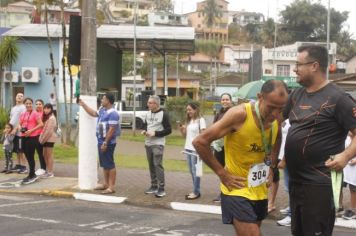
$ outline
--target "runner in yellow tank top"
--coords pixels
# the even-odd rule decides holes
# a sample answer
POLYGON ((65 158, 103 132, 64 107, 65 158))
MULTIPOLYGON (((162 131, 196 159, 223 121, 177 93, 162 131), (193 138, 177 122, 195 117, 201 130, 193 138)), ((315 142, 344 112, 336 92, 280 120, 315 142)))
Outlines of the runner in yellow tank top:
MULTIPOLYGON (((267 189, 266 182, 255 187, 249 187, 248 176, 251 167, 257 164, 264 163, 265 153, 263 145, 261 131, 254 119, 252 111, 252 103, 245 103, 246 114, 246 118, 241 128, 237 131, 229 134, 225 136, 225 152, 226 170, 230 173, 234 175, 246 178, 245 187, 243 188, 234 188, 230 192, 225 185, 221 184, 221 190, 223 194, 227 195, 244 197, 251 200, 260 200, 267 199, 267 189)), ((262 170, 258 172, 252 172, 251 180, 255 179, 257 180, 267 176, 268 172, 262 170)), ((278 128, 278 124, 276 120, 272 124, 272 144, 274 144, 276 140, 278 128)), ((270 140, 271 128, 265 130, 267 140, 270 140)))
POLYGON ((281 81, 271 80, 264 83, 258 96, 258 103, 242 104, 229 109, 221 120, 215 123, 192 141, 199 155, 204 161, 219 177, 221 181, 221 188, 222 192, 221 197, 222 219, 224 224, 233 224, 237 235, 242 236, 247 235, 256 236, 261 234, 260 229, 261 222, 267 216, 267 192, 266 183, 269 170, 269 164, 275 165, 280 144, 280 132, 276 121, 281 117, 281 113, 288 99, 287 86, 281 81), (225 156, 226 166, 224 169, 213 156, 210 150, 210 146, 211 142, 225 136, 225 156))

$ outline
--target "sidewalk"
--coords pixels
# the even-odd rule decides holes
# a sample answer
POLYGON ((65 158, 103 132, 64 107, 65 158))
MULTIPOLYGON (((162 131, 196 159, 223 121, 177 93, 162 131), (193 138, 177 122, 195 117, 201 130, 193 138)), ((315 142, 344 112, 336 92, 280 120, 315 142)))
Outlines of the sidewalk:
MULTIPOLYGON (((185 200, 185 195, 192 191, 192 181, 189 172, 166 172, 166 188, 167 196, 162 198, 156 198, 153 194, 147 195, 143 192, 149 187, 150 183, 149 170, 131 169, 118 167, 117 172, 117 186, 116 193, 110 196, 122 197, 126 198, 125 203, 138 206, 155 207, 167 208, 172 209, 172 202, 192 204, 201 204, 205 206, 220 209, 219 204, 212 201, 219 194, 219 181, 215 174, 204 174, 201 183, 201 198, 193 201, 185 200)), ((55 163, 55 177, 47 179, 40 179, 34 183, 27 185, 20 185, 19 181, 27 175, 21 174, 0 174, 0 192, 13 193, 27 193, 66 197, 73 197, 73 193, 83 192, 100 195, 100 191, 82 191, 77 188, 77 177, 78 169, 77 165, 67 164, 55 163)), ((283 178, 281 178, 280 185, 276 201, 276 205, 277 209, 271 213, 268 217, 275 220, 283 218, 278 211, 288 205, 288 198, 283 186, 283 178)), ((165 158, 183 158, 180 152, 181 148, 174 146, 166 146, 166 154, 165 158), (176 152, 179 153, 178 157, 176 152)), ((120 146, 124 148, 119 152, 125 152, 125 149, 135 152, 140 152, 138 146, 144 146, 140 143, 125 141, 125 146, 122 140, 120 146)), ((348 189, 344 189, 344 201, 346 208, 350 203, 350 195, 348 189)), ((0 167, 4 163, 0 161, 0 167)), ((356 229, 356 219, 354 223, 356 229)), ((100 176, 102 171, 99 171, 100 176)))

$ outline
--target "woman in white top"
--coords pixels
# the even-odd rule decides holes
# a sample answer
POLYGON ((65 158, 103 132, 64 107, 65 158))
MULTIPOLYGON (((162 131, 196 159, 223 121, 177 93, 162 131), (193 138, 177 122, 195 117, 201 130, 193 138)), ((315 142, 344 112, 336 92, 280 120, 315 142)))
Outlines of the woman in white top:
POLYGON ((193 200, 198 198, 201 196, 200 189, 200 178, 196 172, 196 165, 198 157, 195 149, 192 144, 193 140, 204 130, 206 129, 206 124, 204 118, 200 116, 200 108, 198 103, 192 102, 187 104, 186 111, 186 121, 185 125, 180 125, 180 131, 182 135, 186 137, 185 145, 184 147, 188 164, 189 169, 192 176, 193 186, 193 192, 185 196, 185 200, 193 200))

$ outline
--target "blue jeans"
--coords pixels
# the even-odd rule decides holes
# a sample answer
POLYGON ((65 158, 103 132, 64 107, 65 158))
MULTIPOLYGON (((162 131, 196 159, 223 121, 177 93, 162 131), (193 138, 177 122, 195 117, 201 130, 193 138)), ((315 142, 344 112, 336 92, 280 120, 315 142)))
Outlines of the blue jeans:
POLYGON ((190 172, 192 177, 193 185, 193 191, 196 195, 200 194, 200 177, 197 177, 196 174, 196 168, 195 164, 197 163, 197 154, 196 152, 191 150, 185 149, 186 153, 187 152, 192 154, 186 154, 187 161, 190 172))

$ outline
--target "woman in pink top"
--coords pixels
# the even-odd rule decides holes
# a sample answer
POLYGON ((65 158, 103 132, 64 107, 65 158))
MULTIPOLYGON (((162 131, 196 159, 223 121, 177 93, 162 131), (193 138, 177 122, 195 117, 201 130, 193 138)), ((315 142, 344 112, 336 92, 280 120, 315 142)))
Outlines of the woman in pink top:
POLYGON ((53 106, 49 103, 47 103, 44 107, 44 111, 42 120, 44 123, 44 127, 42 132, 39 138, 39 142, 43 145, 43 154, 46 164, 47 168, 46 173, 41 177, 46 178, 52 177, 54 176, 53 171, 53 148, 57 138, 56 133, 56 129, 57 125, 56 118, 54 115, 53 106))
POLYGON ((19 128, 22 136, 24 153, 28 162, 29 168, 29 175, 21 181, 24 184, 28 184, 33 182, 37 180, 37 177, 35 173, 35 163, 34 156, 36 147, 39 143, 38 139, 41 132, 41 128, 43 127, 43 123, 40 116, 37 112, 33 110, 33 101, 31 98, 27 98, 23 101, 27 110, 20 115, 19 128))
MULTIPOLYGON (((34 173, 38 176, 41 176, 45 174, 46 167, 46 163, 44 158, 43 149, 43 145, 39 143, 38 144, 36 147, 36 149, 38 156, 40 164, 40 168, 34 173)), ((40 116, 41 120, 43 120, 43 114, 44 104, 43 100, 39 99, 38 98, 35 102, 36 111, 40 116)), ((42 128, 38 130, 42 133, 43 128, 42 128)))

